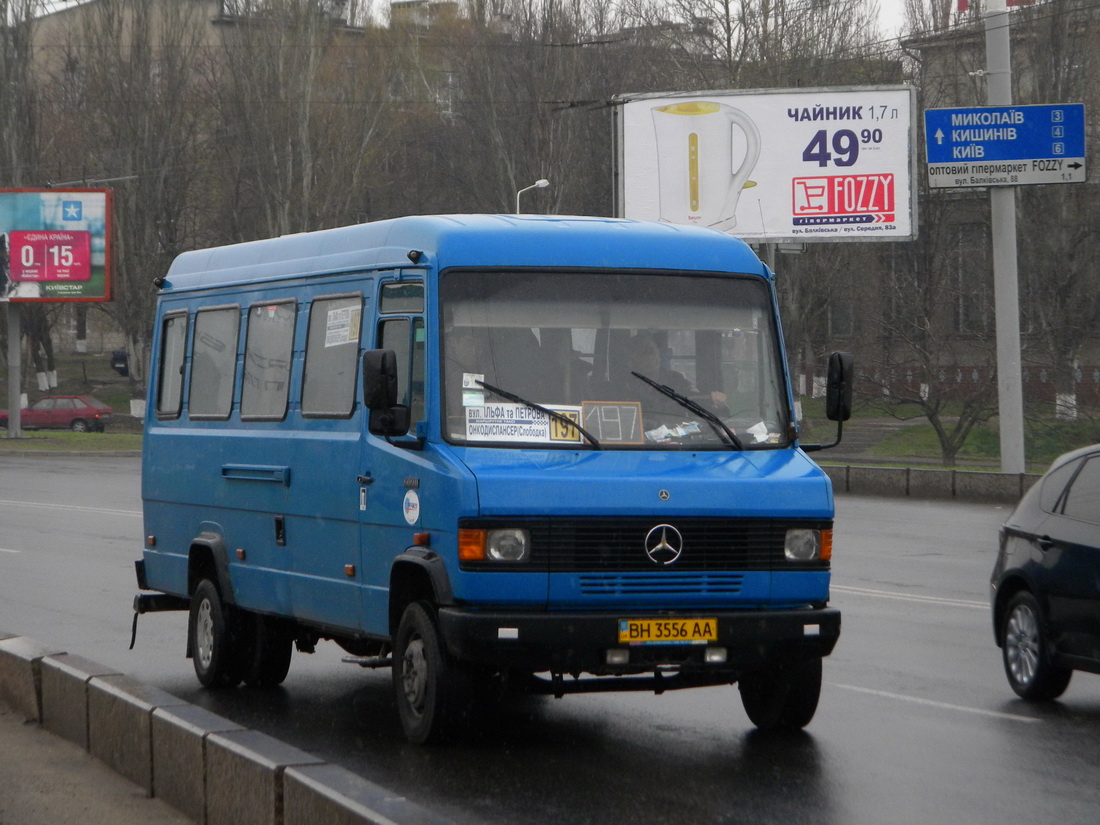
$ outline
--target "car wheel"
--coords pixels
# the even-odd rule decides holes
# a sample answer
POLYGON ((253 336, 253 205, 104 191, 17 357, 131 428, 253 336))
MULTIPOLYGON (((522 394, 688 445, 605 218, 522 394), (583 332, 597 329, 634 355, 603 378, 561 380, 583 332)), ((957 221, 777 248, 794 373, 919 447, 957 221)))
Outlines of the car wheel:
POLYGON ((1062 695, 1067 688, 1072 675, 1072 669, 1054 665, 1051 660, 1051 651, 1040 606, 1033 594, 1023 590, 1010 600, 1005 611, 1002 629, 1003 644, 1002 648, 1004 667, 1010 685, 1017 695, 1025 699, 1038 701, 1051 700, 1062 695))
POLYGON ((203 686, 213 688, 237 686, 242 679, 245 666, 239 629, 235 613, 223 603, 217 588, 210 580, 204 579, 198 585, 192 598, 189 616, 189 636, 194 669, 198 679, 203 686))
POLYGON ((744 709, 756 728, 767 731, 788 731, 802 729, 812 720, 818 704, 822 679, 822 662, 819 657, 790 663, 764 670, 746 673, 739 681, 739 689, 744 709))
POLYGON ((445 738, 452 721, 453 708, 461 701, 454 671, 446 656, 432 608, 424 603, 411 603, 404 611, 395 637, 392 675, 399 713, 406 736, 412 742, 418 744, 437 742, 445 738))
POLYGON ((256 614, 249 613, 243 624, 246 637, 246 656, 247 666, 244 672, 243 681, 250 686, 262 688, 277 686, 285 680, 289 671, 293 650, 293 637, 278 620, 256 614))
POLYGON ((89 425, 84 419, 74 419, 70 424, 70 429, 74 432, 89 432, 89 425))

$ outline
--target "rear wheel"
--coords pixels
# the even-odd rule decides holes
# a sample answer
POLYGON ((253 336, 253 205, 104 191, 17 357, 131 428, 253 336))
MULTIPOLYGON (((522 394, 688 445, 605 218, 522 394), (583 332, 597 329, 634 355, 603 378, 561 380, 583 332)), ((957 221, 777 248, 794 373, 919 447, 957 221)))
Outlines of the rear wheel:
POLYGON ((273 687, 282 683, 288 674, 293 652, 293 637, 283 624, 276 619, 256 614, 249 614, 247 619, 243 622, 247 640, 246 665, 243 676, 244 682, 253 687, 273 687))
POLYGON ((796 730, 803 728, 812 720, 818 704, 822 679, 822 662, 820 658, 792 662, 765 670, 746 673, 738 683, 744 709, 756 728, 767 731, 796 730))
POLYGON ((84 419, 74 419, 70 425, 70 429, 74 432, 89 432, 89 425, 84 419))
POLYGON ((1039 604, 1034 595, 1025 590, 1013 596, 1007 606, 1002 627, 1003 644, 1002 648, 1004 668, 1011 687, 1018 696, 1025 699, 1039 701, 1054 699, 1062 695, 1068 686, 1072 675, 1072 669, 1056 666, 1051 662, 1051 651, 1039 604))
POLYGON ((189 634, 193 664, 197 678, 203 686, 212 688, 236 686, 242 680, 246 663, 242 655, 241 636, 236 615, 223 603, 215 583, 203 578, 196 588, 192 598, 189 616, 189 634))
POLYGON ((408 740, 418 744, 442 741, 455 718, 454 710, 462 700, 455 672, 445 653, 432 608, 427 603, 417 602, 408 605, 403 613, 395 639, 392 671, 393 683, 402 724, 408 740))

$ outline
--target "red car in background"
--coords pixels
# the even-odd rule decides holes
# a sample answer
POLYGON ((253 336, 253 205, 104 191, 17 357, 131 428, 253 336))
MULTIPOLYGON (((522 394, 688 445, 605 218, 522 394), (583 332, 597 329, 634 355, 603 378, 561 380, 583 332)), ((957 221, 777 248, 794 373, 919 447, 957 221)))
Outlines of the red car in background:
MULTIPOLYGON (((106 423, 111 417, 113 409, 92 396, 83 395, 79 396, 47 396, 21 411, 21 429, 70 429, 76 432, 104 432, 106 423)), ((8 411, 0 411, 0 426, 7 428, 9 414, 8 411)))

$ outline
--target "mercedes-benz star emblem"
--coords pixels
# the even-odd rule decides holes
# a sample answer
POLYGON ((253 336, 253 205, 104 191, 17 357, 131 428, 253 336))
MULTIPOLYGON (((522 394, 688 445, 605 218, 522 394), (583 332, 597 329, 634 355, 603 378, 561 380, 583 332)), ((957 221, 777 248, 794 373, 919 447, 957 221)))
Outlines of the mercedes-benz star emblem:
POLYGON ((683 538, 679 531, 674 527, 668 524, 661 524, 652 528, 646 536, 644 544, 647 556, 656 564, 664 566, 670 565, 678 560, 683 550, 683 538))

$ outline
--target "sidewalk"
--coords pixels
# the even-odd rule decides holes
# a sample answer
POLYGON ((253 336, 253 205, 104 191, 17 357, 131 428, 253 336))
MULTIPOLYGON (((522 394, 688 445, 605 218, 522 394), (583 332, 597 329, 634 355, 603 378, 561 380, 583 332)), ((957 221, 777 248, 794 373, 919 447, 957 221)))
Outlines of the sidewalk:
POLYGON ((18 713, 0 702, 0 825, 195 825, 189 819, 160 800, 148 797, 143 790, 95 759, 76 745, 50 733, 34 722, 26 723, 18 713))

